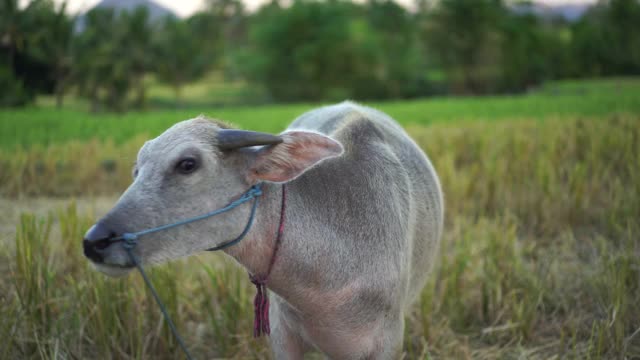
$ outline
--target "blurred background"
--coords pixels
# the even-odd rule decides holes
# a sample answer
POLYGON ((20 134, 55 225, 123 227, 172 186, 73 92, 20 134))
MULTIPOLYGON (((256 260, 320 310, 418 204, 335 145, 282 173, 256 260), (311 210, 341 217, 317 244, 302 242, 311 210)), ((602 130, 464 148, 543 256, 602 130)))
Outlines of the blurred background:
MULTIPOLYGON (((438 261, 418 303, 407 313, 401 359, 640 359, 640 59, 640 0, 561 1, 455 0, 180 0, 55 0, 0 0, 0 359, 176 359, 182 356, 138 274, 112 280, 93 270, 81 252, 81 238, 91 224, 110 209, 131 181, 131 169, 140 145, 177 122, 203 114, 245 129, 278 133, 303 112, 348 98, 380 109, 395 118, 430 157, 440 177, 446 200, 445 230, 438 261)), ((153 280, 192 353, 199 359, 271 359, 265 339, 252 339, 253 289, 243 269, 223 255, 206 253, 151 269, 153 280)))
POLYGON ((202 0, 156 2, 152 0, 54 1, 3 0, 0 10, 0 105, 7 106, 54 103, 58 106, 81 106, 92 111, 124 111, 151 108, 312 101, 404 99, 440 95, 482 95, 528 92, 552 80, 640 74, 640 8, 637 0, 550 0, 528 1, 487 0, 318 1, 202 0))

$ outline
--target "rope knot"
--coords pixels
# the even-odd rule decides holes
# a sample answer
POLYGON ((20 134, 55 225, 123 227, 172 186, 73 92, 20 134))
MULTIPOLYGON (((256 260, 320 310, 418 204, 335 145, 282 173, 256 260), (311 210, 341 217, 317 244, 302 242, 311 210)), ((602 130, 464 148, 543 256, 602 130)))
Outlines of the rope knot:
POLYGON ((258 286, 265 286, 267 282, 267 278, 263 276, 258 276, 250 275, 250 280, 253 285, 258 286))
POLYGON ((128 250, 132 250, 136 245, 137 243, 138 237, 136 234, 132 233, 125 233, 121 235, 121 236, 123 240, 123 247, 128 250))
POLYGON ((262 194, 261 184, 257 184, 253 186, 252 185, 251 192, 251 196, 254 197, 261 196, 262 194))

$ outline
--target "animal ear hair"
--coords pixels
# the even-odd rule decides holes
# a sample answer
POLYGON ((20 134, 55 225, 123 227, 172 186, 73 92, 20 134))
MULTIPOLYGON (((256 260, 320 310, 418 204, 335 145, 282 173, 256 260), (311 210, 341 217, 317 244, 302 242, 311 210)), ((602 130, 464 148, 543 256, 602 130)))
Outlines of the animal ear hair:
POLYGON ((318 163, 323 160, 341 155, 343 152, 343 148, 341 144, 335 140, 323 135, 317 133, 302 131, 291 131, 281 135, 282 143, 262 148, 254 159, 250 167, 248 176, 250 182, 264 181, 275 182, 285 182, 293 180, 318 163))

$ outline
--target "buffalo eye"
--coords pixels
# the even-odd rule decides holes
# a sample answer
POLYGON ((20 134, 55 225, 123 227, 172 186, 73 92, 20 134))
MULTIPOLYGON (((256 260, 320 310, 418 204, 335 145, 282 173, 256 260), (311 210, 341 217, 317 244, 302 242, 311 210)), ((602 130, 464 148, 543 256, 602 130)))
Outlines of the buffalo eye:
POLYGON ((179 173, 184 174, 189 174, 193 172, 198 168, 198 164, 195 158, 185 158, 178 162, 176 166, 176 169, 179 173))

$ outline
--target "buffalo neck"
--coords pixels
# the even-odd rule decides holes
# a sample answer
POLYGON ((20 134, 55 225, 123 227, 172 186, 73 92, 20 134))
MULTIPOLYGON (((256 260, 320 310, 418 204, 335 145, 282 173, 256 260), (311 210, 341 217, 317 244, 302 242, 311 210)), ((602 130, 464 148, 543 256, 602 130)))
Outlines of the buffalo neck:
MULTIPOLYGON (((231 256, 243 266, 251 274, 255 276, 262 276, 270 272, 275 272, 275 269, 279 267, 281 260, 276 252, 276 240, 278 236, 283 202, 282 200, 281 185, 277 184, 265 183, 263 186, 263 194, 260 198, 255 220, 253 225, 244 239, 236 245, 225 249, 224 252, 231 256), (271 271, 269 271, 271 260, 276 260, 271 271)), ((286 229, 281 236, 281 242, 286 236, 286 229)))

